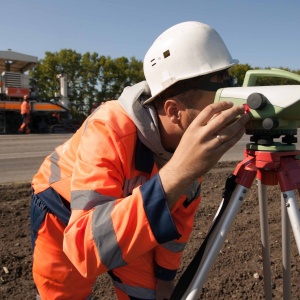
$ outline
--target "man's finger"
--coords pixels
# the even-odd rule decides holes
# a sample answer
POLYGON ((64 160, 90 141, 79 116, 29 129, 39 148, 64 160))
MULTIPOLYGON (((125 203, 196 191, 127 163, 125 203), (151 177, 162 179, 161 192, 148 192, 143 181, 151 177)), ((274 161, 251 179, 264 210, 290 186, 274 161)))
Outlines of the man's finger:
MULTIPOLYGON (((242 106, 236 106, 221 112, 220 113, 210 120, 207 125, 208 125, 209 129, 213 131, 218 134, 219 132, 225 128, 227 128, 239 120, 241 115, 245 113, 242 106)), ((239 122, 242 127, 246 124, 249 119, 249 117, 247 116, 240 121, 239 122)))
POLYGON ((229 101, 221 101, 223 102, 214 103, 207 106, 203 109, 196 119, 197 119, 197 123, 199 122, 202 126, 207 124, 214 116, 219 114, 223 111, 230 109, 233 105, 233 103, 229 101))

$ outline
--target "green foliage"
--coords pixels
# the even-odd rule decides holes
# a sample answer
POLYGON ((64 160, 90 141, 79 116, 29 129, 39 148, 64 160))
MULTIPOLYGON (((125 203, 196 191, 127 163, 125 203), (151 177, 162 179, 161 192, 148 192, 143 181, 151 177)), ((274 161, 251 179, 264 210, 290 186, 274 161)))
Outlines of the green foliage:
POLYGON ((230 68, 229 72, 231 76, 235 77, 237 80, 237 84, 238 86, 242 86, 246 72, 251 69, 252 69, 250 65, 246 64, 239 64, 235 65, 231 68, 230 68))
POLYGON ((125 87, 129 86, 144 80, 143 69, 143 65, 141 61, 139 61, 133 57, 130 60, 124 57, 113 59, 109 57, 103 58, 100 61, 100 74, 99 81, 101 85, 101 90, 98 95, 98 101, 105 101, 118 98, 125 87))
POLYGON ((96 53, 89 53, 81 54, 69 49, 64 49, 59 52, 52 53, 46 51, 45 58, 39 61, 35 67, 30 71, 31 79, 31 84, 36 91, 40 99, 50 100, 54 98, 55 93, 60 91, 60 82, 56 75, 63 73, 67 74, 68 78, 68 95, 72 108, 71 112, 74 116, 77 113, 86 115, 90 110, 94 104, 99 104, 104 101, 107 101, 118 98, 124 88, 144 80, 143 69, 143 63, 133 57, 129 59, 124 57, 113 59, 110 57, 100 56, 96 53))
MULTIPOLYGON (((81 55, 72 50, 64 49, 57 53, 45 52, 45 58, 39 61, 35 67, 30 73, 32 80, 31 84, 38 91, 39 97, 48 100, 54 98, 54 94, 60 90, 60 83, 58 78, 57 80, 57 75, 63 72, 67 74, 71 84, 72 83, 75 82, 78 77, 80 73, 81 67, 80 63, 81 55)), ((76 89, 71 89, 71 94, 76 93, 76 89)))

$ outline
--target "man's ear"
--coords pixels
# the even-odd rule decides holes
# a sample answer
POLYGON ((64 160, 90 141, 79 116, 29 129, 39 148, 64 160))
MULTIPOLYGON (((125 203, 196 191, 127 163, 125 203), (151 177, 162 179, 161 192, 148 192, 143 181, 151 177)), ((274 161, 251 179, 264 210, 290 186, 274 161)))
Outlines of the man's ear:
POLYGON ((178 124, 180 121, 181 115, 181 111, 179 103, 175 100, 173 99, 169 99, 165 101, 164 106, 164 110, 166 115, 174 124, 178 124))

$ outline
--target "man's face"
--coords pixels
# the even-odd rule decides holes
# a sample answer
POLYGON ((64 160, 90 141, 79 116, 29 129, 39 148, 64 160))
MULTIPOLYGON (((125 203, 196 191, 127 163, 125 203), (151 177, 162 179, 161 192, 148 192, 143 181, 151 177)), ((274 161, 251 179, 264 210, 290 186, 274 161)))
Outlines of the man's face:
MULTIPOLYGON (((192 102, 192 106, 186 110, 186 121, 185 130, 190 124, 198 115, 205 107, 213 103, 215 98, 216 92, 212 91, 208 91, 200 90, 202 91, 197 91, 194 96, 194 100, 192 102)), ((211 78, 211 82, 223 82, 223 81, 228 79, 229 75, 227 71, 217 74, 213 77, 211 78)))
MULTIPOLYGON (((165 104, 162 115, 159 114, 163 125, 163 131, 167 134, 163 135, 168 138, 163 139, 163 144, 166 150, 173 152, 177 147, 184 133, 193 121, 205 107, 213 103, 217 91, 209 91, 197 89, 193 89, 174 97, 167 101, 165 104), (175 114, 169 113, 165 113, 166 104, 169 101, 176 101, 177 103, 175 112, 178 112, 175 114), (169 122, 164 120, 176 120, 169 122), (174 126, 170 126, 171 123, 174 126)), ((211 82, 223 82, 228 73, 225 72, 224 76, 217 75, 211 78, 211 82)), ((168 110, 168 112, 172 112, 174 110, 168 110)))
POLYGON ((186 109, 183 114, 183 121, 182 123, 184 132, 187 128, 191 123, 199 114, 205 107, 213 103, 214 101, 215 96, 216 92, 208 91, 198 91, 200 92, 196 92, 194 102, 193 100, 193 105, 186 109))
POLYGON ((174 152, 178 145, 184 133, 188 127, 204 108, 208 105, 214 103, 215 92, 198 90, 196 91, 190 91, 185 95, 189 100, 188 106, 174 96, 174 100, 178 103, 176 104, 177 110, 176 117, 167 117, 163 114, 165 116, 160 116, 163 126, 163 132, 165 132, 167 138, 162 140, 163 145, 166 150, 170 152, 174 152), (176 122, 170 122, 171 119, 176 120, 176 122))

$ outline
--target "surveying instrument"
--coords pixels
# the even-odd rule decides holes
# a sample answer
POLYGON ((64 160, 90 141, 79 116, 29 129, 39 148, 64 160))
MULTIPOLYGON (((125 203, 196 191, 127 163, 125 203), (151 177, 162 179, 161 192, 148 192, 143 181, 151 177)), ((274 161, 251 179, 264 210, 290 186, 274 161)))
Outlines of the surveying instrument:
POLYGON ((300 256, 300 214, 298 205, 295 197, 294 190, 300 191, 300 151, 296 149, 297 137, 297 130, 300 125, 300 85, 260 86, 255 86, 257 78, 261 76, 268 77, 280 77, 300 82, 300 75, 277 69, 268 70, 251 70, 246 73, 243 86, 220 89, 216 93, 215 102, 231 100, 235 105, 244 105, 245 109, 250 115, 250 120, 246 127, 246 134, 251 135, 250 143, 246 145, 244 152, 244 159, 237 165, 233 174, 229 176, 226 182, 222 201, 204 241, 193 259, 179 280, 170 300, 194 300, 198 298, 215 260, 237 215, 241 208, 247 192, 257 178, 262 248, 264 289, 266 299, 272 299, 271 269, 269 239, 267 196, 267 186, 279 185, 281 192, 282 243, 283 285, 283 300, 291 299, 290 281, 291 281, 290 229, 292 229, 299 254, 300 256), (275 140, 281 137, 281 142, 275 142, 275 140))

